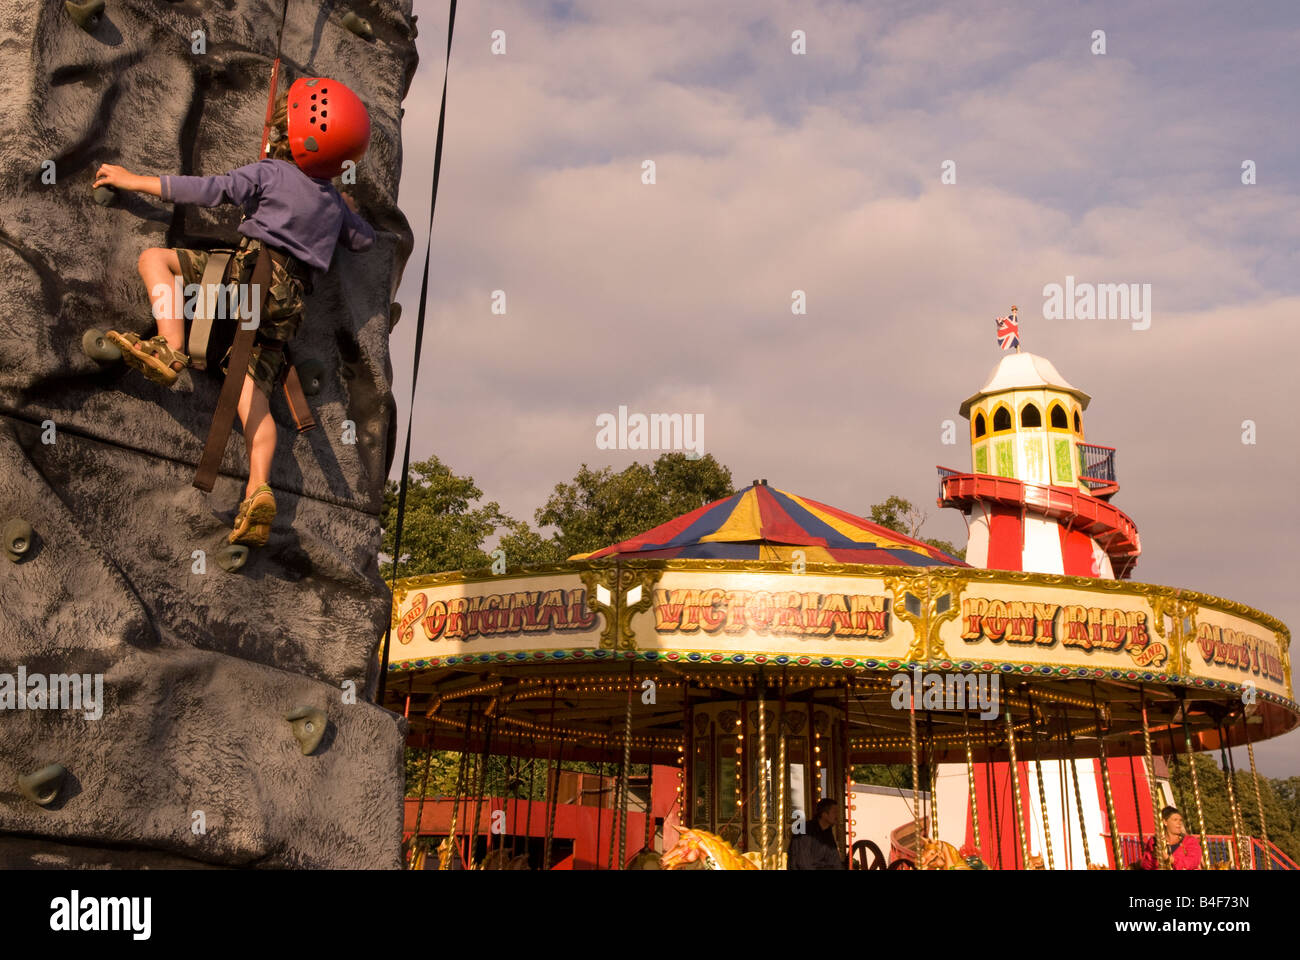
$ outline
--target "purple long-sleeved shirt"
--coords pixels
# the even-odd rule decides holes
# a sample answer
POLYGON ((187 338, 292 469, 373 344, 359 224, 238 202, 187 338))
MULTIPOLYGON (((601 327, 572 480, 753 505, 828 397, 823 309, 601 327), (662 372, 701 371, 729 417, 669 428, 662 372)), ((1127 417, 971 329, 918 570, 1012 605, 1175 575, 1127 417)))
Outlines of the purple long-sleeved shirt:
POLYGON ((350 210, 329 180, 311 178, 291 162, 270 157, 220 175, 207 177, 168 175, 161 176, 161 199, 171 202, 215 206, 227 203, 240 204, 247 217, 239 226, 239 232, 283 251, 316 268, 328 271, 336 245, 341 242, 352 251, 363 251, 374 245, 374 228, 350 210))

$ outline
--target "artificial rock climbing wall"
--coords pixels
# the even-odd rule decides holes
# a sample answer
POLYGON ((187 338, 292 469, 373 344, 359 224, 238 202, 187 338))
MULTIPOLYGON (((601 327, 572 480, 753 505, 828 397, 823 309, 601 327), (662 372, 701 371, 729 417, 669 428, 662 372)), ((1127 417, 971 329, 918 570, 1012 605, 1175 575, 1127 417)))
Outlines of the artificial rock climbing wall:
MULTIPOLYGON (((319 274, 294 348, 296 361, 317 360, 325 372, 311 407, 320 427, 298 435, 279 392, 272 403, 280 435, 270 479, 280 508, 269 540, 234 574, 214 561, 227 536, 247 478, 245 444, 236 421, 215 490, 204 494, 191 484, 221 383, 213 373, 185 370, 172 390, 153 384, 121 363, 101 365, 82 352, 82 333, 92 327, 155 333, 136 257, 151 246, 234 246, 239 209, 176 207, 142 194, 124 194, 110 207, 95 203, 90 185, 99 163, 117 163, 136 173, 215 175, 256 160, 283 0, 108 0, 99 18, 78 17, 62 0, 0 0, 0 292, 0 524, 18 517, 35 535, 0 561, 0 866, 399 866, 404 722, 369 702, 377 683, 375 651, 391 606, 377 567, 381 492, 393 454, 389 309, 412 244, 409 228, 396 204, 401 162, 400 108, 416 66, 411 0, 288 2, 282 49, 282 90, 297 76, 337 77, 360 95, 372 114, 372 140, 351 190, 378 237, 369 252, 337 251, 329 274, 319 274), (55 709, 37 677, 103 677, 100 709, 55 709), (303 705, 323 711, 329 721, 319 746, 305 756, 285 715, 303 705), (18 781, 53 764, 67 770, 55 797, 43 805, 23 794, 18 781)), ((29 793, 45 801, 51 790, 25 782, 29 793)))

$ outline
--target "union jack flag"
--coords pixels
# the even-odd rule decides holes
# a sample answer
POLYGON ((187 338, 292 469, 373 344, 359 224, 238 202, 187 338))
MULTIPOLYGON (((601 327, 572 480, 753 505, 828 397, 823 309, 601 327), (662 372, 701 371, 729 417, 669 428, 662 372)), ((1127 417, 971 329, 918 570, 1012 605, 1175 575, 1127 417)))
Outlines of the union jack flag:
POLYGON ((1006 350, 1019 347, 1018 320, 1014 314, 1013 315, 996 318, 997 334, 998 341, 1002 350, 1006 350))

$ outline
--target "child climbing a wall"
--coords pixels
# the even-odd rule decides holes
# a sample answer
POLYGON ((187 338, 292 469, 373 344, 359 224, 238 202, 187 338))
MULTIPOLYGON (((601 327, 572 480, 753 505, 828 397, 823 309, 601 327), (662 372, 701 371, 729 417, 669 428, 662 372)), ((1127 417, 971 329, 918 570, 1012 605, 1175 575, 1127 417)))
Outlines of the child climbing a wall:
MULTIPOLYGON (((141 176, 107 163, 98 169, 94 185, 144 192, 170 202, 213 206, 235 202, 246 214, 238 229, 243 238, 238 251, 220 251, 233 254, 243 302, 257 303, 260 292, 245 289, 255 256, 268 255, 271 262, 270 290, 261 313, 237 409, 244 427, 250 475, 229 542, 259 546, 266 544, 277 507, 268 480, 277 438, 276 424, 269 413, 270 394, 284 374, 284 345, 295 335, 302 319, 305 293, 312 292, 312 270, 328 270, 338 242, 356 252, 374 245, 374 229, 358 215, 353 198, 341 195, 330 181, 363 155, 369 143, 370 119, 362 101, 342 84, 328 78, 298 78, 276 105, 264 159, 217 176, 141 176)), ((104 336, 121 350, 125 361, 153 381, 171 387, 191 359, 185 352, 184 304, 176 302, 173 292, 178 275, 185 286, 201 283, 210 250, 149 248, 141 254, 137 265, 153 305, 158 334, 145 341, 136 333, 107 331, 104 336)), ((226 373, 231 351, 227 351, 220 368, 226 373)))

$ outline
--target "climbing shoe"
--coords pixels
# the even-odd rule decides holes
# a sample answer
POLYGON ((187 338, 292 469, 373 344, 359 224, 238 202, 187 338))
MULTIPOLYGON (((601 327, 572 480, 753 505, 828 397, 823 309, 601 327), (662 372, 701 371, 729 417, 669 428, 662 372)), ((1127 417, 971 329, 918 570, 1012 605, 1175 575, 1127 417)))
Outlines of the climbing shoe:
POLYGON ((150 380, 168 387, 174 385, 178 378, 178 371, 175 366, 179 362, 181 370, 190 364, 190 356, 171 348, 160 334, 147 340, 141 340, 137 334, 108 331, 103 336, 121 350, 124 362, 143 373, 150 380))
POLYGON ((241 543, 258 546, 265 545, 269 537, 272 522, 276 514, 276 505, 272 490, 268 484, 261 484, 252 495, 241 502, 229 540, 230 544, 241 543))

